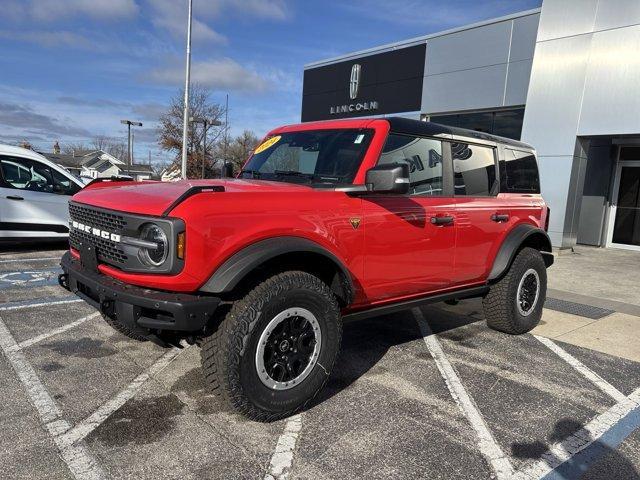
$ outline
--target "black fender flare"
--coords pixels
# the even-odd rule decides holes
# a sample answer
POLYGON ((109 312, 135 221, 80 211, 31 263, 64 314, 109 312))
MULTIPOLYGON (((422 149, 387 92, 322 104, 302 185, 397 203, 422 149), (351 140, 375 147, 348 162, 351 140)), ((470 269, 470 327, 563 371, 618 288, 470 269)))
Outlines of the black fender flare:
POLYGON ((257 267, 278 256, 290 253, 313 253, 321 255, 336 266, 341 274, 342 285, 345 295, 345 300, 349 303, 353 302, 354 285, 352 276, 341 260, 328 250, 317 243, 302 237, 282 236, 267 239, 251 244, 232 255, 216 269, 207 281, 200 289, 200 291, 212 293, 223 293, 232 291, 242 279, 257 267))
POLYGON ((554 260, 550 238, 544 230, 529 224, 521 224, 511 230, 503 241, 501 246, 494 260, 493 265, 488 278, 489 282, 497 280, 505 274, 509 268, 521 246, 529 243, 541 252, 547 268, 551 266, 554 260))

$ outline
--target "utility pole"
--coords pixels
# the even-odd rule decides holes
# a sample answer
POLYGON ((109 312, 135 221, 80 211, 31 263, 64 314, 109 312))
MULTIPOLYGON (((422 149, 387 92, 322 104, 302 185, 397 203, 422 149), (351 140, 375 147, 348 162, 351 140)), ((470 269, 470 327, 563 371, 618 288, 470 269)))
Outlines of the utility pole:
POLYGON ((131 130, 131 126, 137 126, 142 127, 143 123, 129 120, 121 120, 121 124, 127 125, 128 129, 128 140, 127 163, 127 174, 129 174, 133 156, 133 146, 131 130))
POLYGON ((203 124, 203 152, 202 167, 201 178, 204 179, 205 177, 206 151, 207 143, 207 131, 210 126, 220 126, 221 122, 211 119, 199 117, 190 117, 189 120, 192 123, 199 123, 203 124))
POLYGON ((225 139, 224 137, 225 142, 224 155, 225 158, 223 159, 226 164, 227 159, 228 141, 228 116, 229 96, 227 92, 226 96, 225 107, 225 134, 224 132, 225 139))
POLYGON ((188 0, 188 16, 187 35, 186 58, 185 86, 184 93, 183 133, 182 158, 181 175, 183 180, 187 178, 187 145, 189 113, 189 95, 190 81, 191 59, 191 42, 192 20, 192 0, 188 0))

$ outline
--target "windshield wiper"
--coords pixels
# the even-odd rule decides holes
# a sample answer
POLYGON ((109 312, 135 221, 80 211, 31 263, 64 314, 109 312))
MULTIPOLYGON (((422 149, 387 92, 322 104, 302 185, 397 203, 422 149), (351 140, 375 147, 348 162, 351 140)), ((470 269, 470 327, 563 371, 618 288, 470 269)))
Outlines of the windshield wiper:
POLYGON ((261 174, 262 173, 256 170, 247 169, 243 169, 240 173, 241 175, 246 173, 251 174, 252 178, 260 178, 261 174))
POLYGON ((313 178, 316 176, 314 174, 304 173, 299 171, 291 170, 276 170, 273 172, 275 175, 296 176, 302 176, 306 177, 313 178))

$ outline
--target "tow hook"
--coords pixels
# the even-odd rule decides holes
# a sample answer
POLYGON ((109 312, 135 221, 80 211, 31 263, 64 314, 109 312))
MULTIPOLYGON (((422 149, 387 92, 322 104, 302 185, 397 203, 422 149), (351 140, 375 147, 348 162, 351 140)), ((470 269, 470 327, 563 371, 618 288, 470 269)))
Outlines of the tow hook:
POLYGON ((68 280, 68 274, 64 273, 58 276, 58 282, 61 287, 67 290, 70 290, 68 280))

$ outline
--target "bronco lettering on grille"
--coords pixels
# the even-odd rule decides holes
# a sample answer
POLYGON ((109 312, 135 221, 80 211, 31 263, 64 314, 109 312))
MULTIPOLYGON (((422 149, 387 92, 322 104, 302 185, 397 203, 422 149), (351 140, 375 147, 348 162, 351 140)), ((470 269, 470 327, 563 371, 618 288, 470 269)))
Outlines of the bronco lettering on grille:
POLYGON ((121 236, 117 234, 106 231, 75 221, 69 221, 72 228, 88 233, 92 234, 95 236, 115 242, 121 242, 121 236))

